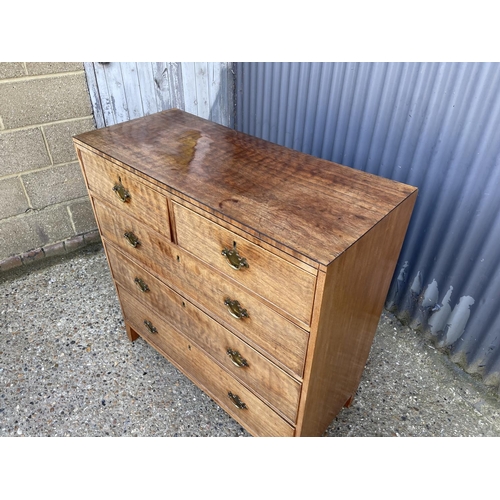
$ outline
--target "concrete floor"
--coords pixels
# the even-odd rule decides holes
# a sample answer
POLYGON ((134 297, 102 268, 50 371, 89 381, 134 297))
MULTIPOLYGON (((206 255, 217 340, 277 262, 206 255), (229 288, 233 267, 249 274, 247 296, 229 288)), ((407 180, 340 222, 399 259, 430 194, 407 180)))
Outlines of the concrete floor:
MULTIPOLYGON (((130 343, 125 333, 123 320, 102 247, 95 245, 69 255, 37 262, 32 265, 0 274, 0 436, 249 436, 242 428, 167 361, 141 340, 130 343)), ((325 435, 330 437, 355 436, 500 436, 500 400, 497 393, 487 388, 457 367, 416 333, 400 324, 392 315, 384 313, 355 399, 351 407, 343 410, 331 424, 325 435)))

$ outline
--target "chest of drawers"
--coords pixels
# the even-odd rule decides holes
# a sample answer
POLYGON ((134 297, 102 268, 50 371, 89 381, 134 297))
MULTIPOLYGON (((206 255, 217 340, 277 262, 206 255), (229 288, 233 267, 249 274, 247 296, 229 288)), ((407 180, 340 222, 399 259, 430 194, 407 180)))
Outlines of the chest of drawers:
POLYGON ((415 188, 284 148, 174 109, 73 137, 131 341, 141 337, 170 361, 254 436, 320 436, 357 390, 418 192, 415 188))

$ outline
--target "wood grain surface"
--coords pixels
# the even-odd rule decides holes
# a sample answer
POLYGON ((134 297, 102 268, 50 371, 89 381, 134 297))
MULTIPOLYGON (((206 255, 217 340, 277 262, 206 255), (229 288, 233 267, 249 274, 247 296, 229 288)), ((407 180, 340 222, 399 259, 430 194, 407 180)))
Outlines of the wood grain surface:
POLYGON ((347 401, 355 394, 369 353, 407 227, 416 198, 415 193, 388 214, 384 219, 334 262, 323 276, 318 290, 304 376, 304 389, 300 403, 297 434, 303 436, 317 436, 322 434, 347 401))
POLYGON ((254 291, 298 319, 306 325, 310 323, 317 271, 312 268, 307 272, 218 225, 178 204, 173 204, 176 226, 177 242, 180 246, 242 285, 254 291), (239 255, 244 258, 249 266, 236 270, 231 268, 226 259, 222 254, 223 249, 232 250, 235 243, 239 255))
POLYGON ((218 272, 190 254, 175 246, 145 226, 112 210, 101 201, 94 199, 94 205, 104 239, 112 242, 133 259, 139 262, 153 274, 196 304, 201 306, 227 328, 243 338, 259 351, 264 352, 282 366, 300 378, 302 377, 305 355, 308 339, 308 332, 293 323, 274 310, 267 306, 253 294, 233 281, 225 278, 218 272), (224 303, 226 298, 239 301, 242 307, 248 311, 249 317, 242 319, 232 317, 224 303), (130 230, 138 237, 140 244, 133 249, 122 235, 130 230))
POLYGON ((305 255, 326 266, 384 217, 386 213, 412 193, 415 188, 298 152, 233 130, 199 118, 179 110, 174 109, 76 136, 76 142, 95 151, 104 150, 106 155, 169 188, 173 192, 210 212, 228 217, 251 233, 297 255, 305 255))
POLYGON ((258 436, 321 436, 344 405, 352 402, 364 368, 417 196, 416 188, 313 157, 235 131, 174 109, 80 135, 74 140, 124 315, 129 340, 142 337, 174 364, 252 434, 258 436), (234 248, 247 260, 248 268, 232 270, 221 250, 234 248), (120 203, 112 188, 118 178, 131 193, 130 203, 120 203), (234 406, 228 392, 240 397, 247 405, 244 410, 234 406), (243 357, 248 366, 236 367, 227 352, 243 357), (229 301, 237 301, 246 314, 239 319, 229 301), (136 286, 139 277, 149 286, 145 293, 136 286), (151 321, 157 330, 151 332, 143 321, 151 321), (137 240, 136 246, 130 246, 130 232, 137 240))
POLYGON ((158 315, 122 291, 121 301, 126 323, 130 325, 131 329, 143 338, 163 355, 200 388, 216 401, 223 409, 255 436, 293 436, 294 428, 278 415, 266 404, 224 370, 209 356, 205 352, 166 322, 158 315), (229 392, 238 397, 246 405, 245 409, 236 408, 228 396, 229 392), (144 323, 145 320, 150 322, 157 331, 152 334, 144 323))
POLYGON ((301 384, 288 375, 255 350, 198 308, 189 301, 172 290, 152 275, 126 257, 111 245, 107 244, 107 252, 114 278, 127 293, 161 315, 162 319, 166 321, 218 361, 231 374, 294 423, 297 412, 301 384), (246 366, 240 367, 234 364, 227 353, 228 349, 239 354, 247 362, 246 366), (148 285, 148 291, 144 292, 134 282, 138 276, 148 285))
POLYGON ((170 239, 171 237, 167 200, 165 196, 142 182, 133 174, 100 157, 81 149, 78 154, 83 165, 88 187, 90 190, 109 203, 118 211, 133 216, 170 239), (118 184, 122 185, 130 197, 125 203, 121 200, 113 189, 118 184))

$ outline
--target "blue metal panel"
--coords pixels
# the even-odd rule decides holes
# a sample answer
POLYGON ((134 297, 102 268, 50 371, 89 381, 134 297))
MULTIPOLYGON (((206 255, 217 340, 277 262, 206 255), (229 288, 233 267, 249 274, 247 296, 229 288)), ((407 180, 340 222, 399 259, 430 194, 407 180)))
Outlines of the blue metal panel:
POLYGON ((500 376, 500 196, 497 192, 500 181, 500 63, 237 63, 237 87, 236 128, 279 144, 372 173, 417 186, 419 196, 387 301, 386 306, 413 327, 421 330, 467 371, 482 374, 486 383, 499 386, 500 376))

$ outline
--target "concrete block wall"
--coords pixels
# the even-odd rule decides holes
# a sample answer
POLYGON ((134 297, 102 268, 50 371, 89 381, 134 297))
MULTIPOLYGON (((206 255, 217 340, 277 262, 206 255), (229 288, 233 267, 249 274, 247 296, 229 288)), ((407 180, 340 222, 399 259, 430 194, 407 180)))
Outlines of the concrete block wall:
POLYGON ((25 264, 37 259, 68 252, 99 239, 97 228, 72 142, 72 136, 95 128, 90 99, 83 64, 79 62, 0 62, 0 271, 25 264))

